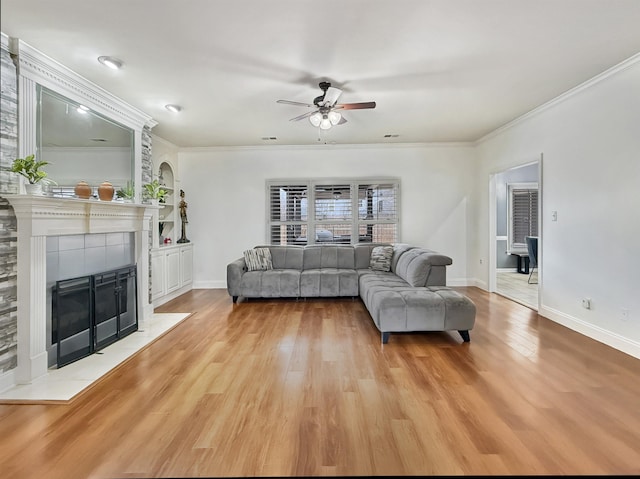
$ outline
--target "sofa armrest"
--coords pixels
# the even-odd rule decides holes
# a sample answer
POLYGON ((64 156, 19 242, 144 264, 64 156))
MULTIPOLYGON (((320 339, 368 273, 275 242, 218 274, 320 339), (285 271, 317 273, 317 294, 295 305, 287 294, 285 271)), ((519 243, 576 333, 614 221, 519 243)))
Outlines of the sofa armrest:
POLYGON ((227 265, 227 289, 229 294, 233 297, 239 296, 241 291, 240 287, 242 275, 247 271, 246 262, 245 264, 244 256, 232 262, 227 265))
POLYGON ((452 264, 452 259, 451 257, 435 252, 427 251, 424 255, 426 258, 428 263, 433 266, 447 266, 452 264))
POLYGON ((394 269, 392 268, 393 272, 412 286, 419 286, 446 285, 446 266, 452 264, 451 258, 434 251, 418 248, 414 248, 408 250, 401 254, 394 269))

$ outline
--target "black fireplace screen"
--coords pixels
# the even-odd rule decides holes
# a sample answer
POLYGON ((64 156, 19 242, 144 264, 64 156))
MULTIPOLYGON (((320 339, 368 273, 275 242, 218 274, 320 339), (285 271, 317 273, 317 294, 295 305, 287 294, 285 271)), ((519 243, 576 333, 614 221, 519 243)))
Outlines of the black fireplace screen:
POLYGON ((57 367, 59 368, 76 360, 87 356, 126 336, 138 328, 136 266, 132 265, 112 271, 71 279, 57 281, 52 293, 52 344, 57 345, 57 367))

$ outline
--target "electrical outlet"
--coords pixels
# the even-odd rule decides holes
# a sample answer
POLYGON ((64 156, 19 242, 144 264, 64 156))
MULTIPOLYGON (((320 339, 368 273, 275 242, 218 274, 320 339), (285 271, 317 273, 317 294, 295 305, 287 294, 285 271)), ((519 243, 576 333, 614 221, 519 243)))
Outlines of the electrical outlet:
POLYGON ((626 321, 629 319, 630 313, 629 309, 623 308, 621 308, 620 313, 620 318, 622 321, 626 321))
POLYGON ((591 299, 589 298, 583 298, 582 301, 582 307, 586 309, 591 309, 591 299))
POLYGON ((479 262, 481 264, 483 264, 483 259, 480 259, 479 262))

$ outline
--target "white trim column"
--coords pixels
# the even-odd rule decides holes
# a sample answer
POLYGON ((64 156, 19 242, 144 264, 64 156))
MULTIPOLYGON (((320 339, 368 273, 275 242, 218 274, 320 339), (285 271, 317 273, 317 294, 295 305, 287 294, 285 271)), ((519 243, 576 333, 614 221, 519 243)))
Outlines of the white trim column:
MULTIPOLYGON (((18 233, 18 266, 17 299, 19 307, 17 313, 17 354, 16 383, 25 384, 47 372, 46 329, 46 236, 32 236, 28 233, 24 234, 18 233)), ((19 221, 18 230, 20 231, 22 226, 19 221)))
MULTIPOLYGON (((32 154, 36 154, 37 150, 37 98, 36 83, 32 80, 23 76, 18 76, 18 157, 23 158, 32 154)), ((19 191, 24 193, 24 180, 20 175, 20 182, 19 191)))

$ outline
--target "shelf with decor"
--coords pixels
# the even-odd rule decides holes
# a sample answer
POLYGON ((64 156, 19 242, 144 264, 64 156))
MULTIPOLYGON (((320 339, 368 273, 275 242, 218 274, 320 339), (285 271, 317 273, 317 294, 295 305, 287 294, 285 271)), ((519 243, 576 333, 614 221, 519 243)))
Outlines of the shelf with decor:
POLYGON ((159 233, 157 240, 154 244, 161 247, 167 237, 171 242, 176 240, 176 233, 174 225, 175 221, 174 195, 175 187, 175 175, 172 166, 167 162, 162 162, 159 166, 157 180, 161 188, 165 190, 165 196, 159 204, 158 219, 158 224, 156 229, 159 233), (159 226, 162 222, 162 227, 159 226))
POLYGON ((157 213, 154 218, 154 240, 151 252, 151 293, 153 306, 156 307, 176 297, 192 288, 193 254, 193 244, 177 244, 180 235, 179 226, 180 220, 177 214, 177 204, 180 199, 175 197, 175 185, 176 177, 172 165, 163 160, 159 166, 157 179, 160 185, 166 192, 163 202, 159 202, 157 213))

